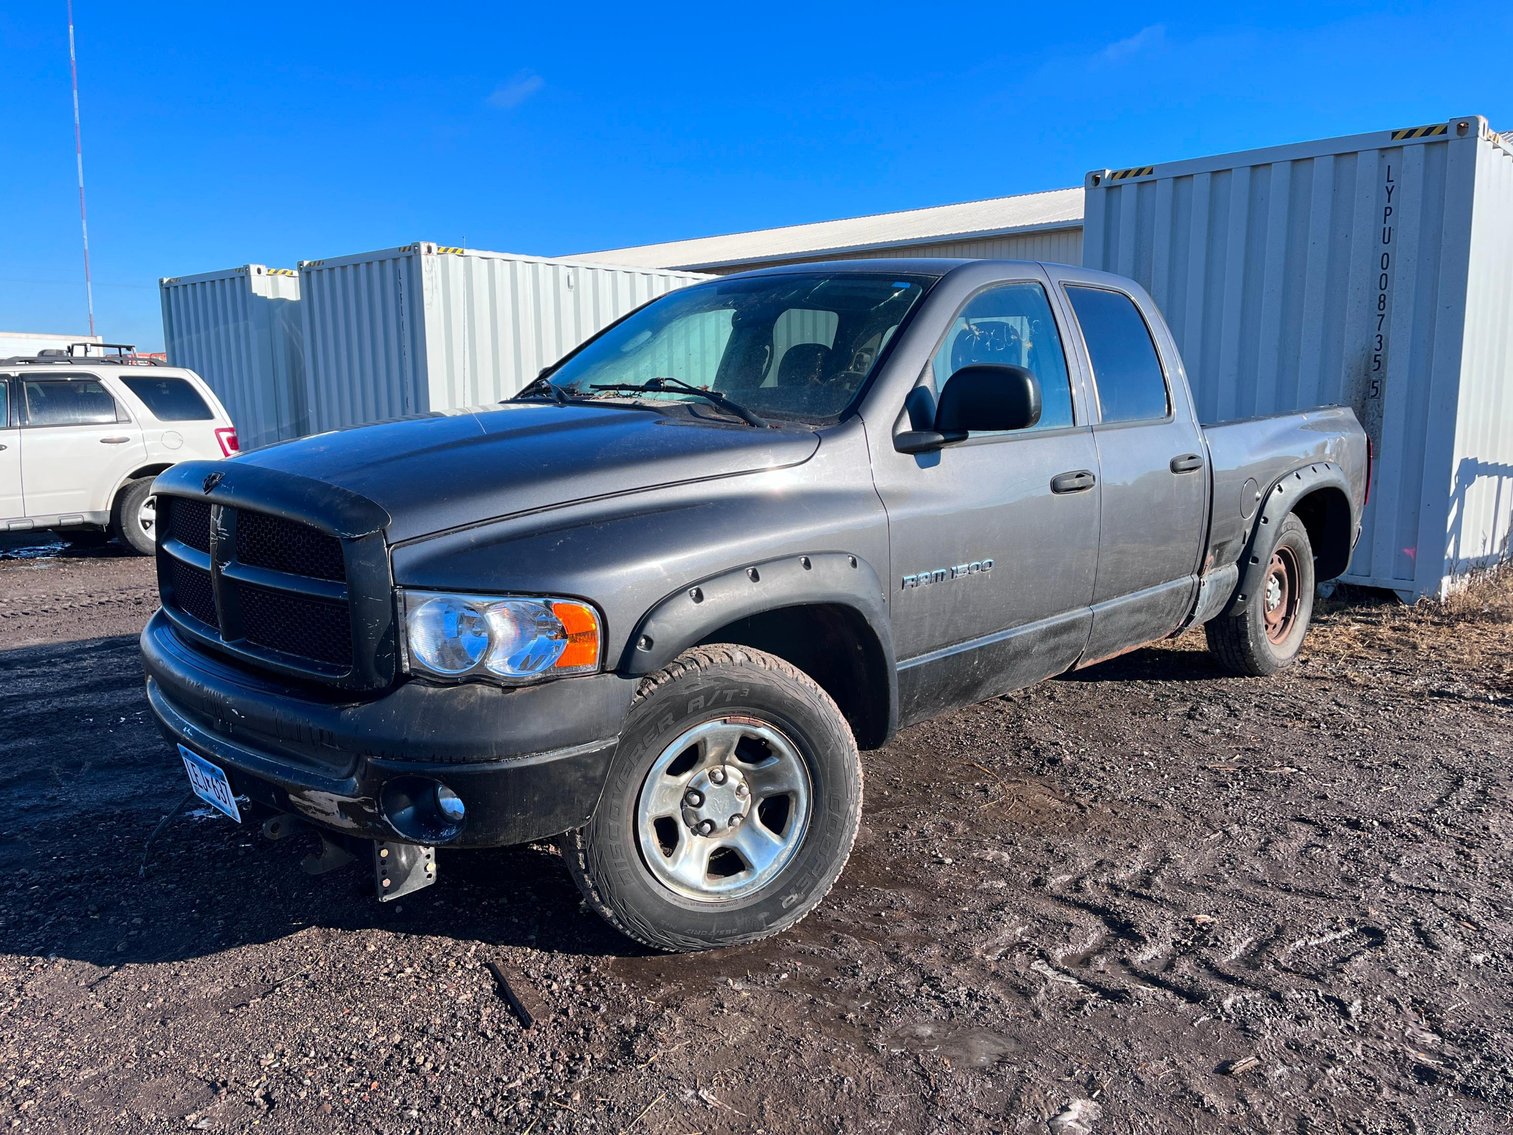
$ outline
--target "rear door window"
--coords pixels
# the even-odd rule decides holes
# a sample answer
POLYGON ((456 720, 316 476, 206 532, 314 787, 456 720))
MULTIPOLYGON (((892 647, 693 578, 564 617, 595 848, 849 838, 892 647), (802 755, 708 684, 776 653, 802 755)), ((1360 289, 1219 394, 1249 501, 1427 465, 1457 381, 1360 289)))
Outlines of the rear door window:
POLYGON ((1120 292, 1087 286, 1069 286, 1065 289, 1080 325, 1089 355, 1104 424, 1164 419, 1170 414, 1170 400, 1164 374, 1150 331, 1132 299, 1120 292))
POLYGON ((128 420, 110 393, 97 379, 24 379, 22 383, 27 425, 34 427, 105 424, 128 420))
POLYGON ((189 382, 181 378, 162 376, 143 375, 139 376, 121 376, 120 381, 136 396, 159 421, 204 421, 213 419, 213 412, 199 393, 189 382))
POLYGON ((0 376, 0 430, 8 427, 10 423, 9 412, 9 382, 4 376, 0 376))

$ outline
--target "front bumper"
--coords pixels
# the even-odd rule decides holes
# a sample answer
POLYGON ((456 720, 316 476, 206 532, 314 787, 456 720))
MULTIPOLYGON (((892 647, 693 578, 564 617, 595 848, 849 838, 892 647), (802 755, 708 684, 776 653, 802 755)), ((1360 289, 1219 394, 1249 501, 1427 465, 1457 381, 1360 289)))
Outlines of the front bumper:
POLYGON ((443 687, 411 679, 368 701, 338 690, 315 689, 244 669, 183 641, 161 610, 152 617, 141 636, 148 700, 165 736, 210 759, 226 772, 234 790, 266 808, 303 817, 322 829, 361 839, 417 842, 391 824, 381 805, 387 782, 415 776, 444 783, 464 800, 467 819, 446 846, 487 847, 532 841, 583 825, 597 805, 636 683, 612 674, 568 678, 509 690, 477 683, 443 687))

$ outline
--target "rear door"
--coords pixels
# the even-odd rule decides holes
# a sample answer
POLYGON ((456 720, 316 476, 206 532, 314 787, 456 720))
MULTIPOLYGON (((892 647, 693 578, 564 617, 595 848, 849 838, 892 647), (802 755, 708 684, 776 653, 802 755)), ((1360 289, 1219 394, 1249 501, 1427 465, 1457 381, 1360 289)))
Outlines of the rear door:
POLYGON ((1041 380, 1043 409, 1039 425, 1026 430, 978 434, 933 453, 906 455, 890 449, 874 455, 874 480, 889 516, 893 633, 899 668, 901 718, 905 722, 1033 682, 1070 667, 1081 654, 1089 631, 1099 528, 1099 488, 1094 440, 1043 277, 999 282, 977 291, 958 309, 910 400, 927 400, 932 421, 934 399, 951 374, 965 366, 986 363, 1026 366, 1041 380))
POLYGON ((1092 597, 1093 625, 1083 662, 1092 662, 1164 636, 1176 629, 1191 609, 1197 592, 1199 563, 1207 521, 1208 475, 1205 446, 1179 376, 1168 373, 1162 357, 1175 357, 1173 346, 1158 352, 1153 331, 1133 296, 1115 287, 1063 279, 1060 285, 1080 331, 1080 346, 1089 365, 1099 415, 1093 428, 1102 478, 1102 512, 1097 575, 1092 597))
POLYGON ((109 512, 115 487, 146 458, 141 432, 125 408, 95 375, 22 374, 13 381, 21 412, 22 440, 22 476, 26 514, 36 518, 61 517, 69 519, 87 514, 109 512))
POLYGON ((153 460, 177 461, 191 458, 216 459, 229 455, 228 447, 219 441, 233 432, 202 392, 187 377, 142 367, 137 373, 117 373, 107 385, 117 385, 126 392, 128 404, 138 418, 147 450, 153 460))
POLYGON ((10 380, 0 374, 0 521, 24 517, 22 494, 20 432, 12 415, 10 380))

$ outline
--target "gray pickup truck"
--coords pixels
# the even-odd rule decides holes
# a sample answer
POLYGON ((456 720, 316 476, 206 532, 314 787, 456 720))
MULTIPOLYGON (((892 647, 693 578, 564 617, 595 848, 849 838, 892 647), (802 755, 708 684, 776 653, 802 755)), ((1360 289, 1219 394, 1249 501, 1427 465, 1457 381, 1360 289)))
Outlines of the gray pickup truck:
POLYGON ((661 297, 593 337, 506 404, 313 436, 222 461, 181 463, 157 479, 160 609, 141 635, 150 704, 200 796, 238 820, 261 817, 270 836, 309 828, 321 837, 314 871, 371 856, 379 897, 397 897, 435 880, 435 849, 488 847, 554 837, 590 905, 624 933, 662 950, 689 950, 751 941, 791 926, 819 903, 843 869, 860 822, 864 750, 882 746, 899 728, 1203 624, 1217 660, 1237 674, 1265 675, 1294 660, 1310 623, 1315 585, 1347 568, 1368 489, 1368 442, 1350 409, 1331 408, 1200 428, 1173 338, 1149 297, 1129 280, 1078 268, 1022 262, 878 260, 791 267, 722 278, 661 297))

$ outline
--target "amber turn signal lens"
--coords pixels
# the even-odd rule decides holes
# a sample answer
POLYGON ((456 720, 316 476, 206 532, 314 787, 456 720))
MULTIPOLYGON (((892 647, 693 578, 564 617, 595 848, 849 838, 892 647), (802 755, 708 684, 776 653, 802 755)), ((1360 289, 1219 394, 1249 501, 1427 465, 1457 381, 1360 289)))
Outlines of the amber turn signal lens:
POLYGON ((552 667, 556 670, 576 670, 597 667, 600 655, 600 631, 598 617, 594 610, 586 605, 560 601, 552 602, 552 612, 562 624, 567 636, 567 645, 552 667))

